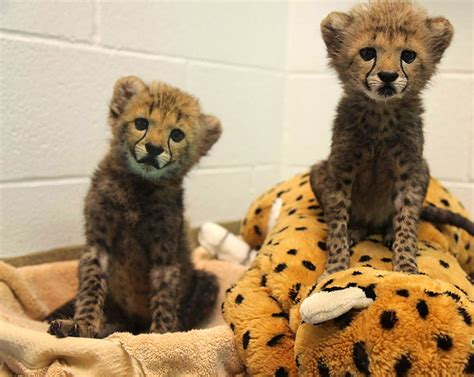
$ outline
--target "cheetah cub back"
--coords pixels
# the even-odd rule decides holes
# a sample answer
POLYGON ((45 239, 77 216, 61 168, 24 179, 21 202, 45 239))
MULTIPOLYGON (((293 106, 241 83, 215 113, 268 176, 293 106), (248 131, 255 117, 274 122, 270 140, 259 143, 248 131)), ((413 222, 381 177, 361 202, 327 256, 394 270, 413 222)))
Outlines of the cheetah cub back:
POLYGON ((420 94, 432 76, 452 38, 453 28, 447 19, 440 17, 429 17, 424 9, 407 1, 384 1, 380 0, 355 6, 349 13, 332 12, 322 21, 321 28, 331 67, 335 69, 345 92, 339 103, 333 127, 331 151, 328 159, 313 166, 311 173, 311 187, 323 207, 327 225, 327 260, 325 273, 319 278, 349 267, 350 244, 360 241, 370 233, 385 233, 385 242, 391 246, 394 254, 393 265, 395 271, 417 273, 416 252, 417 229, 420 217, 472 229, 472 222, 444 210, 422 207, 429 180, 429 168, 423 157, 422 103, 420 94))
POLYGON ((203 113, 196 98, 178 89, 160 82, 153 82, 148 86, 136 77, 125 77, 116 81, 110 106, 109 121, 113 135, 109 152, 99 165, 92 179, 91 186, 85 202, 86 249, 81 258, 79 268, 79 290, 76 297, 73 319, 57 319, 50 322, 49 332, 57 336, 103 337, 114 331, 149 332, 162 333, 172 331, 188 330, 210 312, 216 300, 218 285, 215 275, 194 268, 190 260, 191 248, 187 238, 183 199, 183 180, 186 174, 221 136, 221 127, 218 118, 203 113))

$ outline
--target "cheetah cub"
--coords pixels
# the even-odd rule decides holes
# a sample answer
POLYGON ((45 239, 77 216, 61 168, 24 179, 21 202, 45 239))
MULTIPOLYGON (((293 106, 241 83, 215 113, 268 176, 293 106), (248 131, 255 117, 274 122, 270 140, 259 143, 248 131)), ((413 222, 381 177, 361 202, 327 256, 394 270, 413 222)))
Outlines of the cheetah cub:
POLYGON ((429 181, 429 169, 423 157, 422 103, 420 94, 433 74, 452 38, 453 28, 447 19, 440 17, 430 18, 422 8, 405 1, 375 1, 368 4, 357 5, 348 13, 332 12, 322 21, 321 28, 331 67, 335 69, 345 92, 339 103, 333 127, 331 151, 328 159, 313 166, 311 172, 311 187, 323 207, 327 226, 327 264, 321 279, 330 274, 349 267, 350 245, 363 239, 370 233, 385 233, 384 241, 394 250, 393 270, 417 274, 416 251, 417 229, 420 217, 431 221, 461 226, 473 230, 472 223, 458 215, 434 207, 422 208, 429 181))
POLYGON ((190 329, 210 312, 216 300, 218 285, 215 275, 194 268, 191 262, 186 225, 183 215, 183 177, 213 145, 221 136, 221 125, 216 117, 203 114, 196 98, 180 90, 160 82, 153 82, 148 86, 136 77, 123 77, 116 82, 110 106, 109 119, 113 137, 109 151, 95 172, 85 204, 86 249, 81 258, 79 266, 79 290, 76 297, 73 319, 57 319, 50 322, 49 333, 59 336, 102 337, 115 331, 148 332, 160 333, 190 329))

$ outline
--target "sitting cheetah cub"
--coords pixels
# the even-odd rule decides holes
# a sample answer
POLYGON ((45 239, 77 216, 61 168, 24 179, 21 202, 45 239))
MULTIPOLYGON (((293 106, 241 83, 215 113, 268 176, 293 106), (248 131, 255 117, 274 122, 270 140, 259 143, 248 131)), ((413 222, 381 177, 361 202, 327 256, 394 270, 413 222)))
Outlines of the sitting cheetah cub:
POLYGON ((185 220, 183 216, 183 177, 213 145, 221 136, 221 125, 216 117, 203 114, 197 100, 189 94, 160 82, 153 82, 148 86, 136 77, 123 77, 116 82, 110 107, 109 120, 113 136, 110 149, 95 173, 85 203, 86 249, 79 263, 79 290, 75 300, 75 311, 72 319, 57 319, 50 322, 49 333, 59 336, 102 337, 116 331, 149 332, 160 333, 190 329, 210 312, 216 300, 218 288, 216 277, 210 273, 194 269, 191 260, 185 220))
POLYGON ((330 274, 349 267, 350 241, 358 242, 372 232, 385 234, 385 242, 391 246, 394 253, 393 270, 417 274, 416 251, 417 229, 420 217, 435 222, 457 225, 473 231, 472 223, 458 215, 434 207, 422 208, 429 181, 429 170, 423 155, 422 104, 420 93, 428 83, 452 38, 453 29, 449 21, 443 17, 430 18, 422 8, 405 1, 375 1, 368 4, 357 5, 348 13, 332 12, 322 21, 321 28, 331 66, 335 69, 343 86, 344 94, 339 103, 333 127, 331 151, 328 159, 313 166, 311 172, 312 189, 323 207, 327 226, 327 264, 321 279, 330 274))

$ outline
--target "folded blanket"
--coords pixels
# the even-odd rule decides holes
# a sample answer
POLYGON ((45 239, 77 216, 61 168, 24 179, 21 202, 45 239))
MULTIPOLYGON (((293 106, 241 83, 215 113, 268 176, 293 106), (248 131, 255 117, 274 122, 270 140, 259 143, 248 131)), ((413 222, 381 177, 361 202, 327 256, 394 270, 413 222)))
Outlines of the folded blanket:
POLYGON ((201 325, 202 329, 184 333, 162 334, 144 334, 135 336, 128 333, 116 333, 104 339, 69 338, 59 339, 47 334, 47 324, 40 321, 48 313, 72 298, 77 288, 77 261, 58 262, 18 268, 0 262, 0 358, 3 363, 0 374, 49 375, 99 376, 144 375, 160 376, 177 375, 207 376, 212 375, 233 375, 241 372, 242 368, 234 346, 233 335, 229 328, 225 326, 220 314, 220 304, 223 299, 225 290, 242 275, 244 267, 235 264, 214 260, 205 260, 198 248, 195 257, 195 263, 197 267, 213 272, 218 276, 220 284, 219 302, 212 316, 201 325))

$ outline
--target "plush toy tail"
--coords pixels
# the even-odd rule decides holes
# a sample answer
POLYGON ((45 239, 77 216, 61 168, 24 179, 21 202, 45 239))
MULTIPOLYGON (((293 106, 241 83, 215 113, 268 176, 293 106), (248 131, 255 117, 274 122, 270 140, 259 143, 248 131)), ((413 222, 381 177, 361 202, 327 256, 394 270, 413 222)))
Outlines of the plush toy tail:
POLYGON ((427 221, 431 222, 435 224, 446 225, 450 225, 461 228, 467 231, 470 235, 474 235, 474 223, 468 219, 458 214, 448 210, 432 206, 422 207, 421 219, 427 221))

